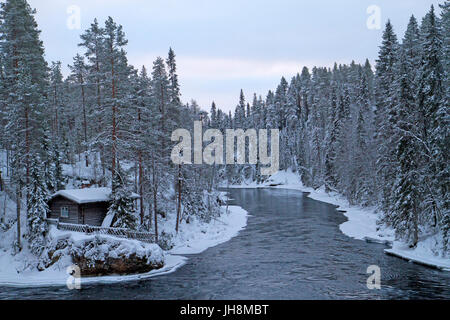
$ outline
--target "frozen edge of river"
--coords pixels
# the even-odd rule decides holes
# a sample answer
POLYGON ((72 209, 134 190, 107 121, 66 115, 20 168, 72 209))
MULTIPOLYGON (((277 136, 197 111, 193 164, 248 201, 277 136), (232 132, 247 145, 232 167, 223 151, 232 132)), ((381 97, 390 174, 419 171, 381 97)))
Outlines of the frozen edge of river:
MULTIPOLYGON (((240 207, 236 206, 229 206, 227 213, 224 205, 222 215, 208 224, 204 223, 194 223, 190 225, 183 225, 185 232, 180 232, 180 237, 177 238, 175 247, 171 250, 165 253, 165 264, 163 268, 143 274, 117 276, 85 277, 81 278, 81 286, 92 284, 112 284, 116 283, 138 281, 172 273, 182 266, 187 262, 188 258, 182 255, 198 254, 210 248, 229 241, 247 226, 248 213, 240 207)), ((66 286, 69 275, 63 270, 28 271, 16 274, 7 272, 3 273, 0 269, 0 286, 20 288, 66 286)), ((8 253, 4 254, 0 254, 0 261, 7 258, 8 253)))
POLYGON ((291 171, 280 171, 272 176, 266 184, 259 185, 254 182, 246 184, 228 186, 231 188, 268 188, 297 190, 308 194, 309 198, 336 206, 337 210, 343 214, 348 218, 347 222, 342 223, 339 227, 342 233, 349 237, 359 240, 370 242, 375 242, 393 246, 389 249, 385 249, 385 253, 395 256, 414 263, 444 271, 450 271, 450 259, 439 257, 433 254, 433 245, 435 240, 433 237, 429 237, 419 243, 416 249, 409 249, 403 242, 396 241, 393 229, 378 226, 377 222, 379 215, 373 207, 364 207, 350 205, 347 200, 340 195, 335 193, 326 193, 323 187, 316 190, 303 186, 299 176, 291 171))

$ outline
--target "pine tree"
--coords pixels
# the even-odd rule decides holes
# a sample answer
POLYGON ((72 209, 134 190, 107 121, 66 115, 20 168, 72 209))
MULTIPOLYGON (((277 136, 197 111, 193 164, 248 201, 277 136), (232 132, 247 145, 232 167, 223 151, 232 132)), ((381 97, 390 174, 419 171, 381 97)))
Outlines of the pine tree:
POLYGON ((58 144, 53 144, 53 147, 51 155, 51 163, 53 164, 55 187, 55 191, 58 191, 63 189, 65 184, 63 172, 61 159, 61 155, 58 144))
POLYGON ((217 110, 215 102, 213 100, 210 112, 211 126, 211 128, 217 128, 218 120, 217 114, 217 110))
POLYGON ((52 134, 54 139, 59 136, 60 124, 59 117, 61 116, 63 105, 63 77, 61 69, 61 62, 60 61, 56 62, 52 62, 50 69, 50 94, 49 94, 52 106, 53 121, 52 122, 52 134))
POLYGON ((128 103, 127 99, 128 95, 127 86, 127 82, 130 72, 125 52, 123 48, 127 45, 128 41, 125 37, 122 26, 115 23, 110 16, 106 21, 104 30, 105 34, 104 41, 104 45, 105 49, 103 59, 103 63, 106 76, 105 80, 109 93, 106 97, 105 104, 109 106, 108 119, 111 137, 110 146, 111 144, 111 171, 114 172, 116 168, 116 164, 118 160, 118 152, 122 151, 120 137, 124 137, 118 132, 120 131, 119 122, 124 122, 126 118, 123 114, 128 103))
POLYGON ((398 42, 390 21, 388 21, 383 35, 383 39, 378 58, 376 68, 376 124, 377 157, 377 185, 383 210, 387 212, 391 202, 391 196, 392 184, 395 178, 395 171, 392 169, 395 168, 395 148, 390 139, 392 137, 393 127, 395 120, 395 99, 394 90, 392 90, 392 83, 394 83, 395 77, 396 64, 398 60, 398 42))
POLYGON ((415 163, 415 153, 414 144, 411 137, 405 136, 401 138, 397 149, 398 161, 400 164, 399 171, 396 182, 394 186, 394 198, 392 224, 396 231, 397 237, 406 239, 412 248, 417 245, 419 233, 419 207, 418 203, 420 198, 420 189, 417 185, 417 166, 415 163))
POLYGON ((273 92, 269 90, 269 91, 266 98, 266 107, 265 124, 267 129, 278 129, 279 127, 279 115, 276 109, 275 99, 274 94, 273 92))
POLYGON ((336 161, 336 148, 337 136, 339 135, 340 109, 338 110, 336 90, 335 86, 332 87, 331 102, 331 107, 332 113, 330 117, 331 126, 327 139, 325 161, 325 167, 324 178, 325 188, 326 192, 335 191, 337 187, 337 178, 334 165, 336 161))
POLYGON ((389 212, 393 227, 395 228, 397 237, 405 239, 410 243, 411 247, 416 247, 419 236, 419 215, 421 199, 420 185, 424 183, 420 176, 419 170, 420 162, 420 158, 417 153, 420 147, 416 138, 419 134, 419 112, 416 97, 416 92, 417 88, 415 84, 417 79, 417 72, 419 64, 418 57, 420 57, 419 34, 417 23, 415 18, 411 17, 401 48, 396 80, 394 86, 397 91, 397 104, 396 108, 397 112, 397 121, 394 133, 397 141, 396 153, 398 166, 396 169, 396 178, 394 186, 393 202, 389 212))
POLYGON ((41 151, 43 163, 42 168, 42 175, 43 183, 49 195, 50 195, 56 192, 58 188, 56 173, 56 167, 54 161, 53 163, 54 158, 53 151, 53 144, 50 135, 49 130, 45 128, 41 151))
POLYGON ((142 67, 140 74, 137 81, 137 89, 135 93, 136 105, 136 115, 134 129, 136 138, 134 143, 138 159, 138 182, 137 187, 140 197, 140 212, 141 226, 144 226, 144 196, 145 184, 144 173, 145 169, 144 164, 144 157, 148 157, 150 156, 146 149, 147 125, 151 119, 150 102, 150 95, 151 81, 148 76, 146 68, 142 67))
POLYGON ((373 76, 370 65, 367 60, 364 68, 360 69, 359 80, 357 91, 357 115, 356 136, 354 148, 355 148, 355 156, 353 176, 356 177, 355 197, 355 201, 364 205, 370 205, 374 197, 373 186, 375 179, 375 166, 374 161, 375 155, 371 148, 373 143, 372 139, 373 135, 373 116, 372 103, 373 105, 371 86, 371 80, 373 76))
POLYGON ((100 156, 102 172, 102 177, 98 179, 100 184, 106 185, 106 147, 109 143, 104 143, 104 135, 106 135, 105 129, 110 122, 108 122, 106 109, 104 105, 104 101, 105 89, 103 84, 105 83, 104 59, 105 53, 105 30, 101 27, 96 18, 91 25, 81 36, 81 43, 78 45, 86 49, 84 54, 87 59, 86 68, 86 98, 85 103, 90 112, 93 121, 92 125, 96 124, 92 131, 92 136, 89 142, 92 149, 99 152, 100 156), (99 131, 98 128, 104 129, 99 131))
POLYGON ((170 48, 168 56, 166 63, 168 67, 169 93, 170 91, 169 95, 171 100, 171 104, 176 107, 178 107, 181 105, 181 101, 180 96, 181 96, 180 89, 177 72, 176 59, 175 61, 176 56, 172 48, 170 48))
POLYGON ((95 93, 93 102, 97 107, 98 112, 102 112, 102 90, 101 86, 104 76, 101 70, 102 66, 102 58, 104 54, 105 47, 104 46, 104 40, 105 30, 99 26, 97 19, 95 19, 90 28, 81 35, 82 42, 78 45, 86 49, 85 55, 88 60, 88 81, 85 82, 90 83, 95 93))
POLYGON ((89 141, 90 139, 88 135, 88 123, 87 86, 86 82, 88 73, 88 68, 85 63, 84 59, 81 55, 77 54, 73 60, 73 65, 68 67, 71 69, 71 76, 69 77, 72 82, 74 86, 79 87, 78 93, 79 91, 78 101, 81 100, 81 108, 83 120, 83 138, 85 157, 85 163, 86 167, 89 167, 89 141))
POLYGON ((170 136, 168 133, 168 127, 169 123, 168 118, 168 114, 170 107, 170 96, 169 89, 170 85, 168 76, 164 61, 160 56, 154 61, 152 73, 151 93, 153 116, 156 125, 153 128, 155 138, 158 148, 156 149, 162 163, 168 163, 169 151, 168 149, 170 136))
POLYGON ((45 179, 43 175, 43 169, 41 165, 41 158, 36 154, 33 158, 30 173, 30 183, 28 189, 29 196, 27 199, 27 207, 28 211, 27 215, 28 237, 29 244, 32 252, 39 256, 42 252, 45 246, 45 240, 48 230, 48 226, 46 220, 49 209, 47 203, 49 196, 45 184, 45 179))
POLYGON ((48 81, 48 71, 47 64, 44 58, 44 48, 39 36, 40 32, 34 17, 35 12, 25 0, 8 0, 0 4, 0 52, 2 56, 2 75, 4 83, 3 88, 7 90, 2 93, 6 107, 7 121, 5 132, 8 138, 13 144, 12 148, 13 166, 13 182, 16 186, 17 192, 18 222, 18 242, 20 243, 19 225, 20 221, 20 204, 23 184, 30 184, 31 157, 34 151, 38 148, 42 132, 39 125, 48 114, 46 110, 46 101, 48 81), (24 182, 21 175, 25 176, 24 182))
POLYGON ((284 77, 282 77, 278 86, 276 90, 274 99, 275 105, 278 115, 278 129, 281 130, 285 128, 286 126, 286 114, 285 110, 287 103, 287 99, 288 83, 284 77))
POLYGON ((437 153, 442 157, 438 160, 442 161, 443 168, 441 168, 441 177, 444 181, 441 192, 443 200, 443 211, 444 211, 441 223, 444 234, 444 251, 450 251, 450 203, 449 188, 450 173, 448 153, 444 151, 450 143, 450 116, 448 108, 450 104, 450 2, 446 0, 442 6, 442 15, 441 19, 443 39, 442 50, 442 62, 444 70, 444 89, 446 87, 445 96, 438 111, 438 115, 441 120, 440 130, 434 131, 437 142, 437 153), (439 141, 443 142, 445 145, 440 145, 439 141))
POLYGON ((176 57, 174 52, 171 47, 166 61, 167 69, 168 85, 167 89, 169 101, 167 105, 165 120, 166 131, 170 136, 170 133, 179 128, 183 124, 180 118, 181 114, 180 112, 181 106, 181 97, 180 86, 178 80, 176 57))
POLYGON ((113 227, 118 228, 122 228, 134 230, 137 228, 136 219, 134 215, 135 211, 131 194, 132 194, 127 185, 126 177, 122 171, 119 163, 117 169, 114 175, 112 182, 112 186, 111 203, 109 207, 107 215, 111 215, 115 217, 114 220, 113 227))
POLYGON ((246 102, 244 93, 242 89, 241 90, 240 94, 239 103, 235 109, 234 120, 234 128, 245 128, 245 114, 246 102))
POLYGON ((431 162, 429 169, 425 172, 423 181, 426 188, 425 192, 427 196, 425 201, 430 204, 429 210, 434 226, 438 224, 438 217, 443 208, 443 202, 446 197, 448 202, 448 141, 448 128, 445 124, 448 120, 448 105, 443 104, 445 92, 443 87, 444 81, 444 71, 441 59, 442 53, 442 42, 439 23, 432 6, 428 14, 424 17, 421 27, 422 50, 421 63, 418 85, 418 104, 420 112, 421 124, 421 139, 424 143, 421 146, 427 161, 431 162))
POLYGON ((163 192, 169 188, 166 177, 169 161, 169 142, 170 136, 167 130, 166 122, 168 118, 167 113, 170 106, 169 81, 164 61, 160 56, 153 63, 151 87, 151 109, 152 115, 150 125, 147 133, 147 145, 152 147, 148 165, 149 169, 149 176, 150 188, 153 196, 152 199, 154 222, 154 227, 156 240, 158 243, 158 214, 160 211, 158 199, 163 192))

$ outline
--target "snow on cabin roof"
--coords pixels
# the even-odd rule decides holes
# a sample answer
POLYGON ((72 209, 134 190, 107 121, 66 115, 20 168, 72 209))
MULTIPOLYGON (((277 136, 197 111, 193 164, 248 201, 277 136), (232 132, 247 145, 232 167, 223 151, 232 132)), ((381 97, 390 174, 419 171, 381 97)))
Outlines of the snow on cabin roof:
MULTIPOLYGON (((81 189, 63 190, 59 191, 52 196, 52 199, 57 196, 61 196, 79 204, 83 204, 101 202, 107 202, 111 200, 110 196, 112 191, 110 188, 84 188, 86 189, 81 189)), ((139 198, 139 195, 132 193, 131 197, 135 199, 139 198)))

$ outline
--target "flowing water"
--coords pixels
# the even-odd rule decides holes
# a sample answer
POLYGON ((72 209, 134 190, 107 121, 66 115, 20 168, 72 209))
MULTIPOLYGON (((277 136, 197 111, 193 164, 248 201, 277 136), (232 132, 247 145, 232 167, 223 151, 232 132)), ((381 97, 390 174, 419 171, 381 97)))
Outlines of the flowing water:
POLYGON ((385 246, 351 239, 340 232, 339 225, 347 219, 331 205, 309 199, 299 191, 272 189, 230 189, 231 204, 243 207, 250 215, 247 228, 230 241, 199 254, 190 256, 186 264, 174 273, 141 281, 116 284, 86 285, 79 291, 71 291, 66 288, 32 288, 28 289, 0 288, 0 299, 276 299, 450 299, 450 273, 434 270, 385 255, 383 251, 385 246), (378 265, 381 269, 381 290, 368 290, 366 283, 368 277, 367 268, 371 265, 378 265))

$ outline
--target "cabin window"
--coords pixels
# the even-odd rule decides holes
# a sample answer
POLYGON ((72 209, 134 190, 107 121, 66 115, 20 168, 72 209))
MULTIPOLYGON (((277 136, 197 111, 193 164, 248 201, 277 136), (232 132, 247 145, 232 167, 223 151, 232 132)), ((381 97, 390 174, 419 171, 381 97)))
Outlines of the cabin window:
POLYGON ((61 218, 69 218, 69 208, 67 207, 61 207, 61 215, 60 213, 61 218))

